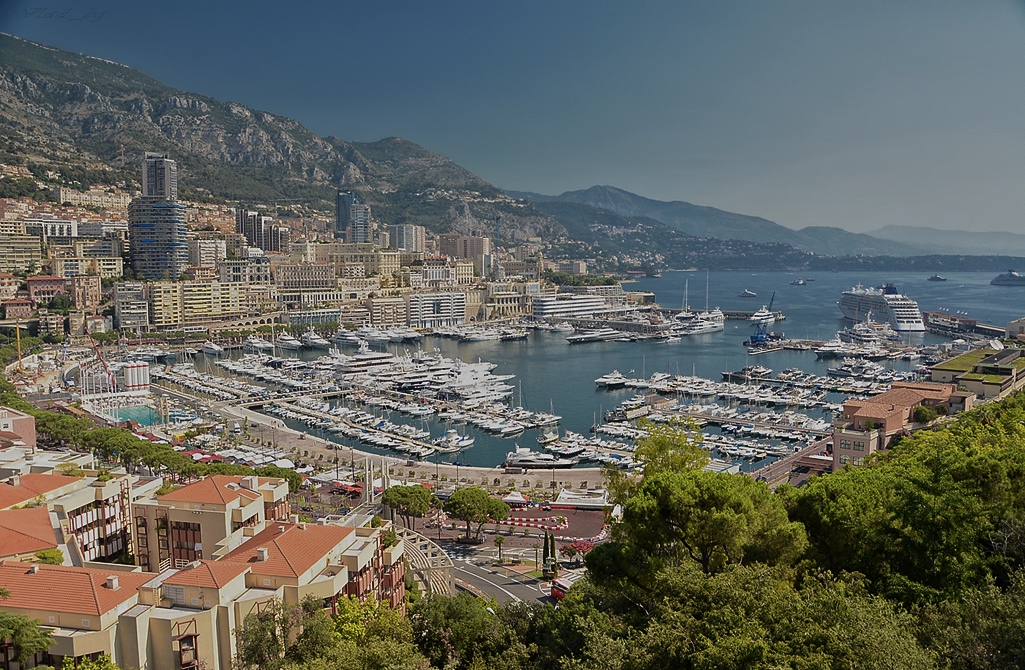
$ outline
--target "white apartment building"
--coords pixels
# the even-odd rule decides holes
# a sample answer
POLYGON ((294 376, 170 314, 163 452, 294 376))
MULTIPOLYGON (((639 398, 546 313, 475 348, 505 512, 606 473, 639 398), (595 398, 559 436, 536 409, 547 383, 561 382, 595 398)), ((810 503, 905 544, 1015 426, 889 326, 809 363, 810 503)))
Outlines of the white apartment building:
POLYGON ((532 305, 532 316, 536 319, 541 319, 588 318, 609 311, 609 306, 604 297, 587 295, 556 294, 534 297, 532 305))
POLYGON ((465 322, 466 302, 466 295, 460 291, 449 293, 437 293, 411 294, 407 296, 408 326, 415 328, 431 328, 461 324, 465 322))

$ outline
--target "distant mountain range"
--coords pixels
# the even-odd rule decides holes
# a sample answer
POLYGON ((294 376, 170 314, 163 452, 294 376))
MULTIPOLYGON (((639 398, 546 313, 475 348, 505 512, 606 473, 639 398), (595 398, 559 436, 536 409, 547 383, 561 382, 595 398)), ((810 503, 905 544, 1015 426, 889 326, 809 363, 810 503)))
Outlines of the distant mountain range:
POLYGON ((871 237, 889 240, 902 244, 911 244, 921 249, 927 254, 958 254, 985 255, 997 253, 1015 256, 1025 256, 1025 235, 1005 232, 977 232, 941 230, 925 227, 899 226, 890 225, 870 232, 871 237))
POLYGON ((688 235, 760 242, 784 243, 813 253, 838 256, 857 255, 873 255, 903 256, 930 253, 910 240, 891 240, 853 233, 834 227, 809 227, 796 231, 764 218, 740 214, 681 201, 664 202, 648 198, 611 186, 594 186, 585 190, 569 191, 556 196, 551 196, 525 192, 507 191, 513 197, 541 202, 559 201, 581 203, 627 216, 644 216, 660 221, 688 235))
MULTIPOLYGON (((397 136, 370 143, 350 142, 331 136, 322 139, 293 119, 169 87, 129 67, 0 34, 0 162, 58 169, 78 180, 137 186, 142 155, 147 151, 166 151, 179 162, 179 194, 191 200, 268 205, 283 215, 333 217, 335 189, 353 190, 373 208, 375 218, 392 224, 415 223, 435 232, 483 232, 506 246, 543 239, 548 258, 591 258, 600 269, 619 270, 641 267, 798 268, 817 264, 822 256, 886 256, 878 260, 852 259, 859 267, 898 264, 894 257, 914 254, 965 253, 1019 249, 1025 257, 1025 236, 962 239, 935 230, 917 234, 896 228, 884 229, 873 236, 853 234, 838 228, 810 227, 796 232, 769 220, 681 202, 660 202, 605 185, 555 196, 502 191, 443 156, 397 136)), ((920 259, 945 270, 964 266, 965 262, 920 259)))

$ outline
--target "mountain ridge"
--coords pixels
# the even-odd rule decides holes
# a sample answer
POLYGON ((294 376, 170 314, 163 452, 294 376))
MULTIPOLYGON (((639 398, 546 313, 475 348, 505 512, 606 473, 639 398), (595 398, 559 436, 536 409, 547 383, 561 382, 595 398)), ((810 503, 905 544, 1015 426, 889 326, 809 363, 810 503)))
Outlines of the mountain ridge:
POLYGON ((659 201, 612 186, 602 185, 551 196, 527 192, 507 191, 513 197, 532 199, 536 202, 557 200, 581 203, 608 209, 627 216, 646 216, 663 222, 688 235, 771 243, 786 243, 816 254, 839 255, 915 255, 927 251, 910 243, 878 239, 868 235, 850 232, 840 228, 824 226, 810 226, 797 231, 762 217, 735 213, 704 205, 697 205, 681 200, 659 201))

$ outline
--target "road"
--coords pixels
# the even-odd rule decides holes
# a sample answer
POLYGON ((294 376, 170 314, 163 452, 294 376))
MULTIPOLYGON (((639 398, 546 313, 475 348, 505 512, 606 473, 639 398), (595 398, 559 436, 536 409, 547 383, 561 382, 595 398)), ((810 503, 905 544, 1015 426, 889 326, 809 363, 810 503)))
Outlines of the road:
POLYGON ((491 558, 478 553, 471 547, 443 547, 452 559, 455 567, 455 578, 467 583, 487 596, 493 597, 501 604, 511 601, 522 601, 527 602, 544 601, 550 597, 546 591, 542 591, 540 581, 494 565, 491 558))

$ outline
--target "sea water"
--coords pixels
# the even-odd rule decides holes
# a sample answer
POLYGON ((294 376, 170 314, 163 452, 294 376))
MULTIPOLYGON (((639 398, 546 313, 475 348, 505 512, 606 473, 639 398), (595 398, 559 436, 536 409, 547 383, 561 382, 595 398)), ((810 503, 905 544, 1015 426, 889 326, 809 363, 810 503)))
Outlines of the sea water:
MULTIPOLYGON (((516 388, 510 402, 535 411, 552 411, 562 417, 559 431, 569 430, 587 435, 603 413, 639 392, 633 389, 606 390, 597 388, 594 379, 615 370, 636 378, 646 378, 659 371, 722 380, 721 373, 756 363, 774 369, 797 368, 823 376, 834 361, 818 361, 814 352, 785 350, 751 357, 743 343, 755 329, 746 321, 727 320, 723 332, 687 337, 676 343, 651 341, 568 344, 564 334, 533 330, 526 341, 461 342, 428 336, 420 345, 387 345, 387 350, 400 354, 419 346, 425 350, 439 349, 443 355, 469 361, 484 360, 497 364, 494 374, 515 375, 508 383, 516 388)), ((891 281, 924 311, 949 311, 1000 326, 1025 314, 1025 288, 989 286, 993 273, 949 273, 946 282, 926 282, 932 271, 890 273, 686 272, 667 272, 660 278, 646 278, 625 285, 626 290, 651 291, 660 306, 677 309, 683 306, 685 289, 691 309, 703 309, 706 304, 706 281, 709 308, 753 311, 766 304, 787 317, 770 327, 793 339, 829 340, 846 324, 837 305, 841 292, 855 285, 874 286, 891 281), (738 297, 744 289, 758 293, 754 298, 738 297), (804 285, 789 284, 798 277, 807 280, 804 285)), ((467 426, 457 428, 476 435, 476 445, 460 453, 437 456, 442 462, 458 461, 467 465, 498 467, 517 444, 537 449, 538 430, 529 430, 514 438, 500 438, 467 426)), ((394 457, 396 453, 380 450, 322 431, 310 431, 343 446, 394 457)), ((929 333, 906 334, 908 344, 932 344, 950 339, 929 333)), ((421 422, 436 437, 451 426, 433 418, 421 422)), ((393 422, 421 425, 419 420, 395 412, 383 414, 393 422)), ((917 363, 890 360, 884 364, 898 370, 908 370, 917 363)), ((323 352, 288 352, 311 360, 323 352)), ((813 418, 829 418, 811 409, 813 418)), ((292 427, 307 430, 304 424, 297 423, 292 427)))

